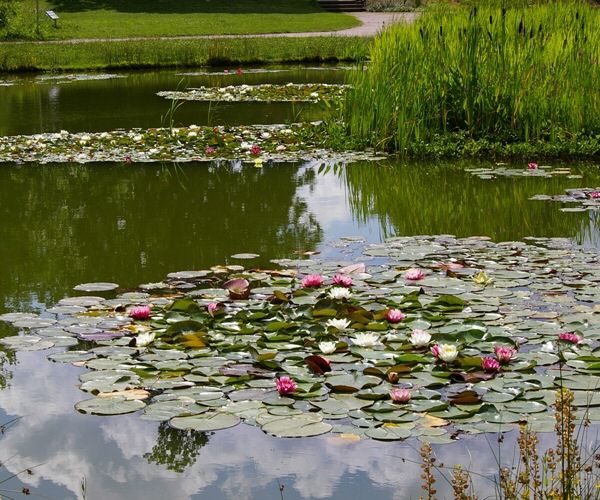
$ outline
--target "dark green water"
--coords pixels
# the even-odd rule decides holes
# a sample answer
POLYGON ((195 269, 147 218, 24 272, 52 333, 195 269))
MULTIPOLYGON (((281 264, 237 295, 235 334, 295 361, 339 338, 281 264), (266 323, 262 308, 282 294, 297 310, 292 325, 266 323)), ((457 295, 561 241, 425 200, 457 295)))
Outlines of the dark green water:
MULTIPOLYGON (((529 201, 534 194, 558 194, 568 187, 600 185, 599 166, 567 164, 584 178, 502 178, 484 181, 465 172, 464 167, 485 165, 440 163, 414 164, 387 161, 324 169, 310 164, 267 165, 261 169, 237 164, 0 166, 0 311, 42 310, 72 292, 74 284, 93 281, 115 281, 125 287, 162 279, 166 273, 230 262, 230 254, 254 251, 262 256, 251 264, 265 267, 272 258, 295 257, 299 251, 320 250, 326 256, 340 256, 330 243, 342 236, 358 235, 373 243, 394 235, 434 234, 481 235, 501 241, 533 236, 563 236, 597 247, 600 240, 598 217, 587 213, 563 213, 558 203, 529 201)), ((283 498, 390 499, 419 498, 418 465, 400 459, 419 460, 412 443, 351 442, 329 437, 284 440, 266 436, 258 429, 243 425, 218 433, 190 434, 142 420, 136 414, 109 418, 79 415, 72 406, 86 396, 76 386, 81 367, 57 365, 46 360, 47 351, 8 355, 3 366, 6 387, 0 391, 0 422, 16 416, 22 417, 0 440, 0 460, 6 467, 0 477, 40 464, 30 475, 5 483, 8 490, 27 485, 36 496, 53 499, 82 497, 81 481, 85 478, 87 499, 243 498, 280 499, 279 484, 284 485, 283 498)), ((117 80, 65 84, 60 90, 61 101, 54 116, 43 107, 41 130, 86 130, 149 125, 165 104, 151 94, 176 85, 179 77, 168 72, 117 80), (110 107, 82 88, 89 85, 107 86, 106 94, 124 96, 118 107, 110 107)), ((43 89, 25 85, 0 88, 1 100, 9 96, 12 109, 0 118, 0 130, 5 133, 38 132, 38 124, 31 115, 43 89)), ((475 452, 478 471, 493 475, 497 466, 485 440, 466 438, 456 443, 436 448, 442 462, 469 464, 475 452)), ((255 116, 245 106, 233 107, 237 121, 277 121, 291 110, 270 108, 271 117, 255 116)), ((267 77, 289 80, 289 73, 275 73, 267 77)), ((478 485, 488 492, 491 484, 480 478, 478 485)), ((0 333, 15 333, 8 327, 0 324, 0 333)), ((313 79, 328 72, 314 71, 313 79)), ((339 77, 331 71, 328 82, 339 77)))

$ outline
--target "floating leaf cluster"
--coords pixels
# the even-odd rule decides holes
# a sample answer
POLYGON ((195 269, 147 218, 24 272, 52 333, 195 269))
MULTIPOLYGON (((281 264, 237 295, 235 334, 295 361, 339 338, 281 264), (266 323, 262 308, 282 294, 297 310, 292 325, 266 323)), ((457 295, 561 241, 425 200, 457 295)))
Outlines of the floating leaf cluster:
POLYGON ((193 88, 182 91, 161 91, 156 94, 167 99, 197 101, 249 102, 310 102, 314 103, 324 100, 334 100, 343 97, 348 87, 348 85, 316 83, 309 83, 301 84, 289 83, 284 85, 265 84, 255 85, 233 85, 221 87, 205 87, 193 88))
POLYGON ((581 175, 572 173, 570 169, 565 167, 557 167, 538 165, 534 163, 530 163, 529 165, 525 165, 521 168, 507 167, 502 164, 500 164, 495 167, 469 168, 464 170, 481 179, 488 180, 500 177, 534 177, 549 178, 561 175, 570 178, 581 178, 581 175))
POLYGON ((564 195, 536 195, 530 198, 531 200, 542 201, 554 201, 572 205, 570 206, 559 209, 564 212, 577 212, 594 211, 600 209, 600 188, 574 188, 572 189, 566 189, 564 195))
POLYGON ((225 69, 221 71, 198 71, 177 73, 178 76, 238 76, 246 74, 260 74, 277 73, 290 72, 299 70, 306 71, 349 71, 356 68, 349 66, 334 65, 336 66, 307 67, 305 66, 297 67, 275 68, 253 68, 225 69))
POLYGON ((461 238, 447 236, 396 237, 382 244, 365 246, 350 239, 337 244, 350 259, 344 262, 286 259, 273 261, 280 269, 246 269, 238 265, 171 273, 162 282, 140 285, 140 291, 121 293, 110 299, 112 283, 78 285, 78 290, 106 290, 103 295, 67 297, 41 315, 11 312, 0 317, 28 334, 1 339, 6 346, 24 350, 69 347, 48 357, 55 362, 69 362, 89 369, 80 376, 80 388, 94 396, 76 405, 80 412, 107 415, 144 410, 140 418, 168 422, 175 428, 207 431, 231 427, 242 421, 279 437, 305 437, 329 432, 382 440, 413 438, 439 443, 450 442, 464 433, 508 431, 525 421, 536 431, 553 430, 552 406, 557 388, 563 386, 574 391, 578 417, 600 422, 600 349, 600 258, 564 239, 531 238, 529 242, 494 243, 483 237, 461 238), (132 319, 132 311, 133 307, 149 310, 149 319, 132 319))
POLYGON ((322 122, 290 125, 222 126, 213 127, 192 125, 187 127, 122 130, 94 133, 73 133, 65 132, 0 137, 0 162, 22 162, 51 163, 74 162, 80 163, 99 162, 159 162, 164 161, 183 162, 239 159, 261 165, 263 161, 331 160, 347 162, 381 158, 368 150, 359 152, 345 151, 335 152, 323 148, 328 135, 322 122))

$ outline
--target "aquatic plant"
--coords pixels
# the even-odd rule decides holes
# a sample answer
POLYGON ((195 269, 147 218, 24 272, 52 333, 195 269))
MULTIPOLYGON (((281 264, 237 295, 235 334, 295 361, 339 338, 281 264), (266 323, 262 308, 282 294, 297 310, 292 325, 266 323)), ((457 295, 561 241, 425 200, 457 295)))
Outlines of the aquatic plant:
POLYGON ((570 0, 565 2, 547 2, 526 6, 514 3, 503 7, 486 4, 468 7, 445 4, 433 6, 414 23, 393 25, 375 40, 370 50, 370 65, 356 71, 348 81, 353 87, 348 91, 344 116, 350 135, 375 147, 400 152, 412 151, 446 136, 451 144, 458 133, 475 140, 505 143, 556 143, 573 134, 594 137, 600 132, 600 36, 600 11, 585 1, 570 0))

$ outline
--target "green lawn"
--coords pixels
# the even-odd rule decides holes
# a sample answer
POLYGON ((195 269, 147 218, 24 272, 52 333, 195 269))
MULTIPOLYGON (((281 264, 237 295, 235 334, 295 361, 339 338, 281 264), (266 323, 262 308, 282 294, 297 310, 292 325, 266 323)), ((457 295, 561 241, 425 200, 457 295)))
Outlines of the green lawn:
POLYGON ((44 15, 42 21, 44 39, 141 37, 191 35, 276 33, 311 31, 330 31, 353 27, 360 24, 352 15, 325 12, 311 0, 42 0, 41 5, 42 10, 54 10, 60 17, 58 29, 54 29, 50 20, 44 15))

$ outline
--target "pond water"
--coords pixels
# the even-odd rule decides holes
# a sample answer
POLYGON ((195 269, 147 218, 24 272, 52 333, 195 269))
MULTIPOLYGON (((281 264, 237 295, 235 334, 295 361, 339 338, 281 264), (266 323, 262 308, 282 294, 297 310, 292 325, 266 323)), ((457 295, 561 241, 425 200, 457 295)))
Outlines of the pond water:
MULTIPOLYGON (((359 236, 372 243, 394 235, 444 234, 489 236, 496 241, 519 240, 527 236, 561 236, 598 248, 600 241, 598 212, 561 212, 559 203, 528 200, 536 194, 560 194, 567 188, 600 186, 599 165, 566 164, 572 176, 478 178, 464 169, 494 164, 445 162, 417 163, 386 160, 337 166, 302 163, 267 165, 259 169, 234 162, 217 166, 209 163, 124 165, 1 165, 0 172, 0 311, 41 311, 73 292, 72 287, 82 282, 113 281, 126 288, 162 279, 168 272, 231 263, 230 256, 241 251, 258 253, 252 266, 268 266, 271 258, 294 257, 306 251, 320 251, 324 257, 339 257, 339 250, 331 244, 343 236, 359 236)), ((247 424, 214 433, 189 433, 139 419, 136 414, 112 417, 80 416, 72 406, 86 396, 76 387, 82 368, 48 362, 47 352, 7 353, 3 359, 0 423, 20 416, 1 439, 0 459, 7 469, 1 478, 31 467, 33 474, 0 485, 0 489, 19 489, 24 485, 43 498, 83 498, 82 480, 86 498, 287 498, 419 498, 418 442, 350 441, 332 435, 303 439, 277 439, 247 424)), ((157 126, 168 105, 154 92, 176 88, 181 76, 173 72, 127 74, 124 78, 54 84, 23 78, 0 90, 0 132, 5 135, 65 129, 75 131, 157 126)), ((498 470, 490 446, 496 450, 495 437, 469 437, 435 448, 442 462, 470 464, 482 474, 492 475, 498 470)), ((296 119, 291 105, 231 104, 218 109, 216 123, 270 123, 296 119)), ((239 83, 303 81, 342 82, 344 72, 298 68, 283 73, 245 73, 239 83)), ((197 102, 182 107, 176 118, 183 123, 206 123, 207 107, 197 102)), ((188 76, 192 85, 230 84, 236 76, 188 76)), ((303 119, 321 116, 320 106, 306 106, 303 119)), ((511 433, 503 444, 512 456, 514 437, 511 433)), ((1 334, 15 334, 15 329, 0 322, 1 334)), ((477 479, 482 491, 492 491, 492 483, 477 479)))

